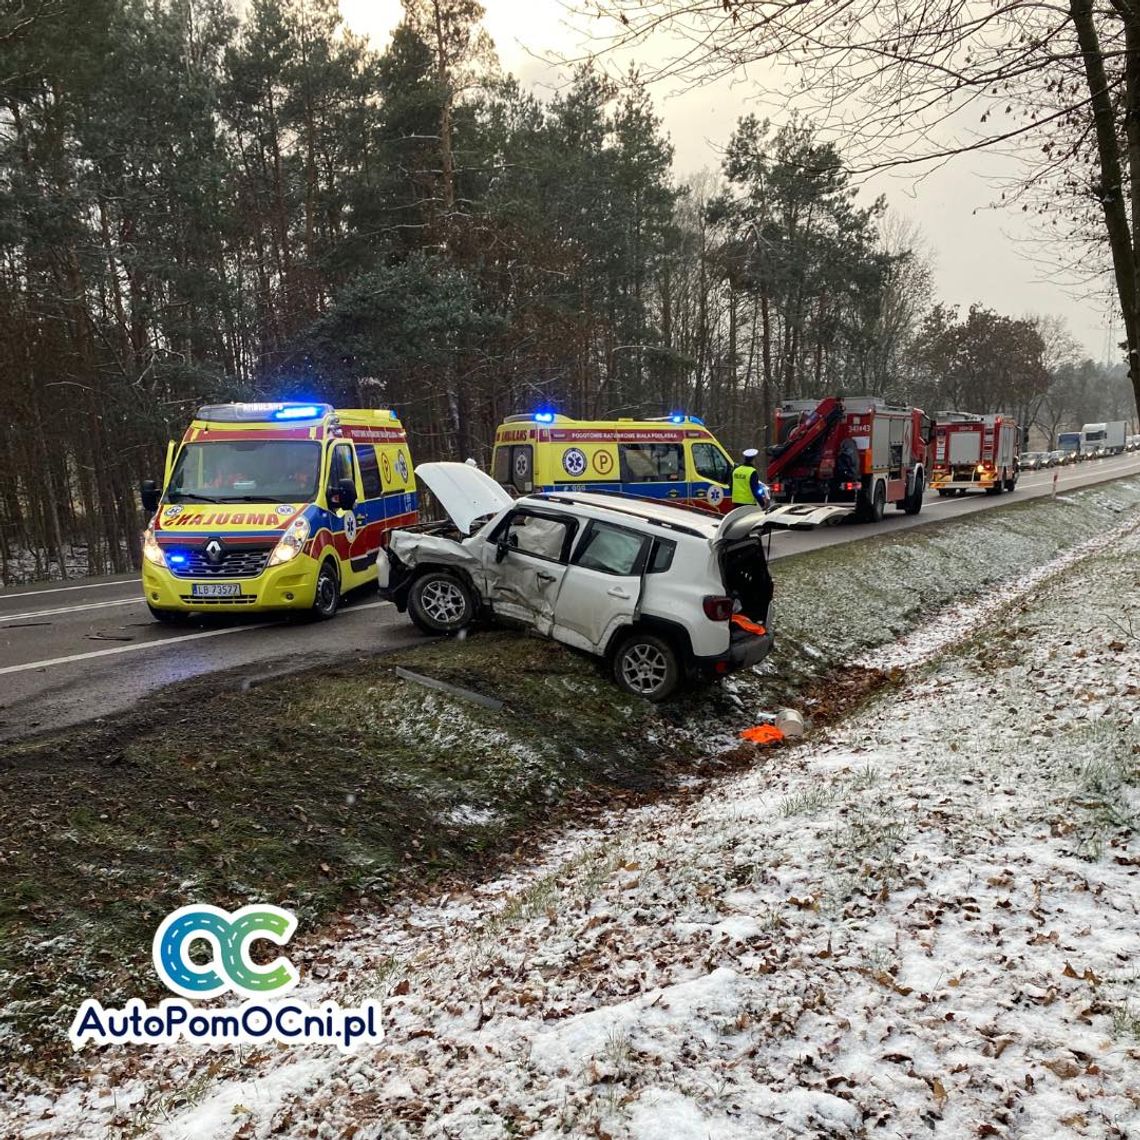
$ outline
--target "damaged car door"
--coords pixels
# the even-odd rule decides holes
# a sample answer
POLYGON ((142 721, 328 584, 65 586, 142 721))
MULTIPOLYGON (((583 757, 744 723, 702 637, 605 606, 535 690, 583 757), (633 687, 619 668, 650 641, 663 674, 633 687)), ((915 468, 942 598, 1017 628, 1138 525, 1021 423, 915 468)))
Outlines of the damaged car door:
POLYGON ((556 512, 520 507, 504 516, 487 537, 483 553, 486 576, 487 599, 496 615, 524 622, 546 636, 553 631, 555 606, 567 567, 569 554, 578 525, 576 518, 556 512))
POLYGON ((556 605, 554 637, 571 645, 595 653, 603 652, 610 636, 617 627, 634 623, 652 538, 630 528, 598 520, 590 520, 565 572, 556 605))

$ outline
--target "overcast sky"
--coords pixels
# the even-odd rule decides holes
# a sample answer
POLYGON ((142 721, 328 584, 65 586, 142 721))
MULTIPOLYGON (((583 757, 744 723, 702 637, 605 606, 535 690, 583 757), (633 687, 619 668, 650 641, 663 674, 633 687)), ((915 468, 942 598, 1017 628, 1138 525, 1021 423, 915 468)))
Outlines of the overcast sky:
MULTIPOLYGON (((1047 264, 1048 253, 1037 239, 1041 225, 1018 212, 989 208, 997 196, 998 181, 1012 169, 1000 156, 982 153, 962 156, 917 182, 909 177, 879 175, 866 185, 866 198, 884 193, 892 210, 918 225, 934 268, 937 294, 943 301, 966 308, 975 301, 1012 316, 1035 314, 1060 316, 1089 357, 1121 359, 1111 342, 1121 338, 1119 322, 1110 330, 1111 302, 1105 293, 1064 283, 1060 271, 1047 264)), ((654 103, 675 148, 675 171, 681 179, 704 168, 719 169, 721 152, 741 114, 773 114, 753 83, 725 81, 680 92, 670 82, 651 86, 654 103)), ((485 0, 485 27, 493 39, 503 68, 541 95, 548 94, 566 77, 543 60, 552 53, 581 54, 586 45, 578 31, 566 25, 566 10, 558 0, 485 0)), ((398 0, 340 0, 346 25, 359 34, 367 34, 376 48, 383 48, 403 13, 398 0)), ((640 49, 637 60, 648 67, 668 57, 674 45, 664 36, 640 49)), ((584 16, 574 21, 577 28, 592 26, 584 16)))

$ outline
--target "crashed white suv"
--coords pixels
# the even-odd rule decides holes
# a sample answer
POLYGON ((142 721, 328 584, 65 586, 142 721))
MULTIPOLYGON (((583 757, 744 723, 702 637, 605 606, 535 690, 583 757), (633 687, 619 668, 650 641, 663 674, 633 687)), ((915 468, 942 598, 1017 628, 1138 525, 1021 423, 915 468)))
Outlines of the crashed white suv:
POLYGON ((427 633, 448 634, 464 629, 478 616, 508 619, 576 648, 609 659, 617 683, 631 693, 656 701, 668 697, 686 676, 724 674, 762 661, 772 647, 770 606, 773 588, 761 539, 765 514, 760 507, 739 507, 724 518, 622 496, 593 493, 544 493, 513 500, 499 484, 472 465, 430 462, 415 468, 418 481, 428 487, 452 521, 393 531, 378 557, 380 591, 427 633))

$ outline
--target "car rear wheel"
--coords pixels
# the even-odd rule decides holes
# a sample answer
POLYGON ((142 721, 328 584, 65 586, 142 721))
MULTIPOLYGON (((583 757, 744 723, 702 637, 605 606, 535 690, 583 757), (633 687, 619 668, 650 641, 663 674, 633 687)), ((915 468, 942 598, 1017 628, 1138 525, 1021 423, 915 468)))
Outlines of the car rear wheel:
POLYGON ((318 620, 327 620, 335 615, 339 607, 341 597, 339 579, 336 569, 331 562, 327 561, 322 564, 318 576, 311 616, 318 620))
POLYGON ((633 695, 657 702, 666 699, 676 691, 681 679, 680 664, 674 647, 665 639, 652 633, 634 633, 623 642, 615 655, 613 669, 615 680, 620 687, 633 695))
POLYGON ((448 634, 458 632, 470 624, 475 614, 475 602, 469 587, 458 577, 445 571, 432 571, 421 575, 413 584, 408 595, 408 612, 413 622, 423 631, 430 634, 448 634))

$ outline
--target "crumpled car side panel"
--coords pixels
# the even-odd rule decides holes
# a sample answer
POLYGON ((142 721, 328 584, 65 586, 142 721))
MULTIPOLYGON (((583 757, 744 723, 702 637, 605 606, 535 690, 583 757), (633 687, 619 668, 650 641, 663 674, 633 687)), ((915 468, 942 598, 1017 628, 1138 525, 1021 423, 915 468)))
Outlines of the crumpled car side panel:
POLYGON ((485 593, 485 575, 478 555, 464 544, 442 536, 395 530, 390 536, 387 550, 382 549, 377 556, 378 588, 403 611, 414 568, 426 564, 453 566, 464 570, 481 596, 485 593))

